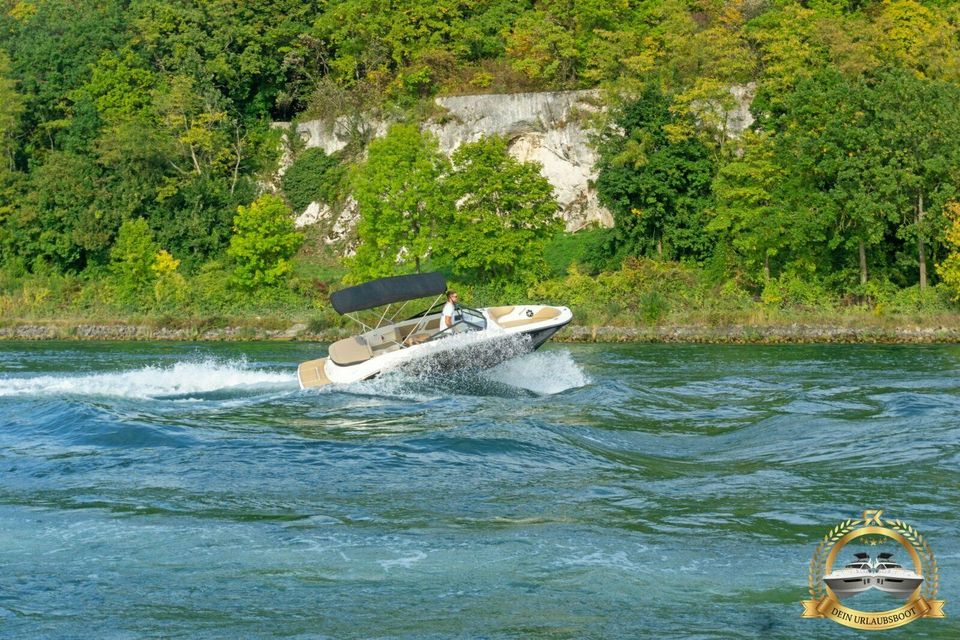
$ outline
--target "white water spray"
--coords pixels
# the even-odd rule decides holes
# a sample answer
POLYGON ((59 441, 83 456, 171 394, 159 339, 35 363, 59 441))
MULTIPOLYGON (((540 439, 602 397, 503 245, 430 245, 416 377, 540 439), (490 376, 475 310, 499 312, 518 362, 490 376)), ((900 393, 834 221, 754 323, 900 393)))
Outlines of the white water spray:
POLYGON ((484 377, 492 381, 528 390, 541 395, 551 395, 590 384, 590 379, 566 350, 536 352, 505 362, 485 373, 484 377))
POLYGON ((138 369, 113 373, 78 375, 49 375, 20 378, 0 378, 0 396, 23 395, 90 395, 149 399, 158 397, 208 393, 222 390, 261 387, 296 386, 295 374, 275 372, 251 368, 243 361, 219 361, 209 360, 178 362, 168 366, 148 366, 138 369))

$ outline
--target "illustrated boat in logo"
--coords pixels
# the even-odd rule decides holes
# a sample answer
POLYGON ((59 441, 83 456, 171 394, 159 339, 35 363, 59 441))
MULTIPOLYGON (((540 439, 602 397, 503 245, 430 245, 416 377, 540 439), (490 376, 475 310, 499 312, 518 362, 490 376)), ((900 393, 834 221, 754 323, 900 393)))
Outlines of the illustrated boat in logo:
POLYGON ((855 559, 842 568, 834 570, 823 579, 826 584, 840 600, 856 595, 872 588, 873 584, 872 564, 869 554, 862 552, 854 553, 855 559))
POLYGON ((904 568, 898 563, 892 560, 892 553, 880 553, 877 560, 875 573, 873 577, 873 587, 895 596, 906 599, 922 584, 924 578, 915 572, 904 568))

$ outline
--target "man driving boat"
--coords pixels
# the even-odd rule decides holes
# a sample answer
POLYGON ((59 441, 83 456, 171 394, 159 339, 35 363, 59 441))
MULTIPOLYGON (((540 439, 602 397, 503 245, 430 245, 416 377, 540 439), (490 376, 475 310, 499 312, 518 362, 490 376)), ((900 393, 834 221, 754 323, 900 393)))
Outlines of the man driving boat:
POLYGON ((448 290, 446 294, 447 301, 442 310, 442 316, 441 329, 446 329, 453 326, 454 322, 454 314, 456 310, 456 304, 458 300, 458 294, 452 290, 448 290))

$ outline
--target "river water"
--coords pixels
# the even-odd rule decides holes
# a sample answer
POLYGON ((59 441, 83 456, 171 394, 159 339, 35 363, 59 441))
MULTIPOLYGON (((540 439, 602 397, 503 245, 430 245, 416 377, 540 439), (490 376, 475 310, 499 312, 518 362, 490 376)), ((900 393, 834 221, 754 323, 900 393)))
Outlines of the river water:
POLYGON ((585 638, 858 638, 867 635, 824 620, 801 620, 811 555, 833 525, 873 507, 920 528, 936 554, 948 619, 920 621, 881 635, 899 638, 959 638, 960 629, 960 346, 792 346, 553 345, 479 375, 433 376, 394 375, 336 390, 299 391, 294 366, 326 351, 311 344, 0 343, 0 637, 585 638))

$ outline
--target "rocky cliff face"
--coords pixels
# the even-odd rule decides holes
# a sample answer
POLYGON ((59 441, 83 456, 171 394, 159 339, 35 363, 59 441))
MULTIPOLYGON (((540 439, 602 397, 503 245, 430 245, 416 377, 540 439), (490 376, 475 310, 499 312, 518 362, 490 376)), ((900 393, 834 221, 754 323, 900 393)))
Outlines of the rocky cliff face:
MULTIPOLYGON (((424 128, 438 137, 442 151, 449 156, 461 144, 491 135, 504 136, 508 141, 511 154, 521 161, 537 160, 542 166, 542 173, 552 184, 568 231, 575 231, 591 225, 613 226, 612 214, 599 203, 593 183, 597 175, 596 169, 597 155, 590 141, 589 115, 598 111, 599 97, 596 91, 568 91, 512 94, 441 97, 435 100, 443 115, 425 123, 424 128)), ((321 147, 328 153, 339 151, 348 144, 358 123, 342 119, 333 122, 316 120, 299 123, 296 130, 308 147, 321 147)), ((349 200, 343 210, 336 212, 314 203, 298 217, 298 226, 324 221, 330 226, 328 241, 333 242, 345 237, 357 220, 356 204, 349 200)), ((727 115, 728 132, 735 137, 752 123, 749 106, 753 96, 753 86, 730 87, 738 106, 727 115)), ((368 136, 377 137, 386 134, 388 123, 376 121, 359 122, 368 136)))
MULTIPOLYGON (((474 141, 484 136, 499 135, 508 139, 511 155, 522 161, 538 161, 542 166, 542 173, 553 185, 568 232, 592 225, 613 226, 611 213, 599 204, 592 182, 596 177, 596 153, 590 143, 587 116, 597 110, 595 91, 571 91, 496 95, 443 97, 436 100, 444 115, 425 123, 424 128, 437 136, 442 152, 450 156, 461 143, 474 141)), ((321 119, 299 123, 296 129, 308 148, 319 147, 329 154, 344 149, 352 135, 349 122, 341 119, 332 124, 321 119)), ((355 207, 349 202, 341 213, 314 203, 298 217, 298 225, 304 225, 324 221, 331 225, 330 241, 338 240, 351 229, 356 219, 355 207)), ((365 123, 373 136, 385 135, 388 124, 382 122, 365 123)))
POLYGON ((552 184, 568 231, 575 231, 591 224, 612 227, 613 219, 609 211, 600 205, 592 183, 596 176, 596 153, 590 143, 586 117, 596 111, 597 96, 595 92, 582 91, 446 97, 437 99, 437 103, 447 111, 443 123, 429 122, 426 128, 438 136, 442 150, 449 155, 462 143, 474 141, 484 136, 499 135, 508 139, 511 154, 519 160, 540 162, 542 173, 552 184))

